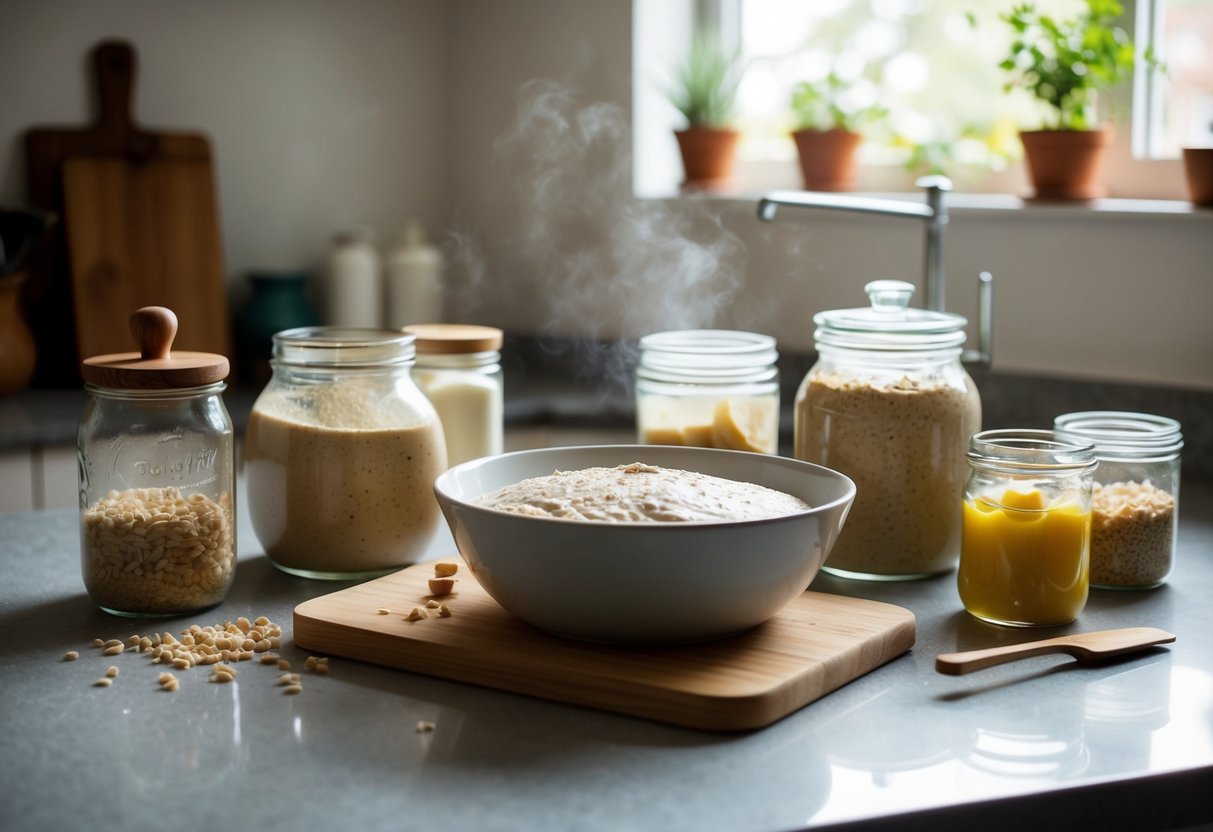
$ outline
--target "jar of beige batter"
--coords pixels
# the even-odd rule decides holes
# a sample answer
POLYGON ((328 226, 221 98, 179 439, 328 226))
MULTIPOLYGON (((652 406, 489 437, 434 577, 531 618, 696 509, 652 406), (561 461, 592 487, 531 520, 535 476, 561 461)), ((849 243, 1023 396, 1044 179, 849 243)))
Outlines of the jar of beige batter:
POLYGON ((434 407, 419 391, 409 374, 415 358, 414 336, 402 333, 329 327, 312 327, 283 331, 274 336, 273 377, 254 404, 245 438, 245 466, 249 511, 254 531, 272 562, 283 571, 310 578, 353 579, 384 574, 413 563, 425 552, 437 530, 440 514, 432 489, 435 478, 447 468, 444 435, 434 407))
POLYGON ((980 429, 981 413, 979 394, 960 361, 967 320, 955 314, 909 308, 913 284, 884 280, 867 284, 870 307, 822 312, 814 316, 818 360, 800 386, 795 404, 795 457, 839 470, 857 482, 857 495, 844 528, 823 569, 845 577, 878 580, 910 580, 953 570, 959 558, 963 495, 967 472, 966 450, 971 436, 980 429))

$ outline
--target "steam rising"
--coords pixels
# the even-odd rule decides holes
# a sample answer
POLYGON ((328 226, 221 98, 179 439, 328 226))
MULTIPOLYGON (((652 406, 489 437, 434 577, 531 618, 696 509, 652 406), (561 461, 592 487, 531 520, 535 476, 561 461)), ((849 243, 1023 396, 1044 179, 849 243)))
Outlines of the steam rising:
MULTIPOLYGON (((632 194, 632 134, 626 113, 614 103, 583 103, 570 87, 547 79, 525 83, 518 92, 513 125, 493 143, 494 168, 509 178, 500 187, 501 239, 489 258, 489 284, 506 277, 511 298, 501 301, 528 304, 527 319, 544 321, 538 334, 607 342, 628 342, 655 331, 723 326, 721 313, 736 297, 744 281, 745 251, 739 240, 722 225, 719 206, 702 200, 640 200, 632 194)), ((479 259, 464 249, 465 268, 479 269, 479 259)))

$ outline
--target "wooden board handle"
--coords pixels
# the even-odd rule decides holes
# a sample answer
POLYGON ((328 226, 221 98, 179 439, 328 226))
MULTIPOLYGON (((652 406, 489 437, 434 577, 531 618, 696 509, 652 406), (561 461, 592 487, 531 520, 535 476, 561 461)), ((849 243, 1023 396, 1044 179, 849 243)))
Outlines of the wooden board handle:
POLYGON ((146 161, 155 149, 155 137, 135 126, 133 114, 133 104, 137 59, 132 43, 120 40, 104 40, 94 48, 93 57, 99 101, 99 119, 96 129, 107 145, 116 149, 130 162, 146 161))

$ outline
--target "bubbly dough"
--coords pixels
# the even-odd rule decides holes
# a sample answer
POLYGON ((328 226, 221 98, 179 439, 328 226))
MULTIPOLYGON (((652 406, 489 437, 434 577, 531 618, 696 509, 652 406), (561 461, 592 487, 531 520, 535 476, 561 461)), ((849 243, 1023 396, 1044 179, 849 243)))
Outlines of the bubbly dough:
POLYGON ((531 516, 604 522, 721 522, 763 519, 809 510, 810 506, 795 496, 754 484, 734 481, 693 472, 662 468, 637 462, 612 468, 598 467, 527 479, 483 496, 476 503, 489 508, 531 516))

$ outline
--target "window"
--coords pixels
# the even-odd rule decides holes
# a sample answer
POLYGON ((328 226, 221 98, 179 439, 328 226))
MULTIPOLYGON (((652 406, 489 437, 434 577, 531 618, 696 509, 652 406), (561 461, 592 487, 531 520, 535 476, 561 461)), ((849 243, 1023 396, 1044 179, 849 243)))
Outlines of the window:
MULTIPOLYGON (((819 82, 832 72, 845 82, 848 107, 879 104, 887 113, 865 130, 859 191, 910 191, 918 174, 945 171, 962 191, 1014 193, 1024 190, 1018 129, 1041 124, 1043 109, 1024 91, 1003 92, 1007 76, 997 65, 1008 52, 1012 32, 998 15, 1018 0, 689 0, 687 15, 693 27, 713 29, 737 46, 746 66, 739 94, 739 126, 743 134, 739 155, 739 185, 746 193, 798 185, 790 103, 793 86, 800 81, 819 82)), ((1133 127, 1117 130, 1117 143, 1105 164, 1105 177, 1117 195, 1183 199, 1184 195, 1178 159, 1180 146, 1213 145, 1213 0, 1127 0, 1126 27, 1135 33, 1139 51, 1150 45, 1168 72, 1138 72, 1133 84, 1103 95, 1099 105, 1116 123, 1133 127)), ((1065 17, 1077 9, 1083 0, 1035 0, 1040 9, 1065 17)), ((655 0, 637 0, 638 27, 644 26, 644 8, 655 0)))

